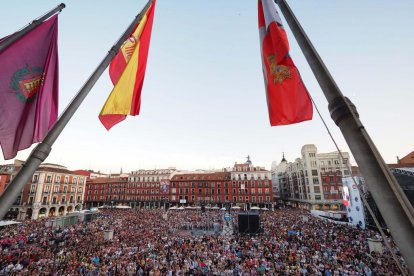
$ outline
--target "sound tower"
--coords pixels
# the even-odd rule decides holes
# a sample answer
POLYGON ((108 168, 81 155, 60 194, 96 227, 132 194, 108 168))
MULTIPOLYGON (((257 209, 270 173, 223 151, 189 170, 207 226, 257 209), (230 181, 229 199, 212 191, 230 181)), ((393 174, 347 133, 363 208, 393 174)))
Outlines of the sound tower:
POLYGON ((239 233, 242 234, 259 234, 260 232, 260 218, 258 213, 239 213, 238 215, 238 219, 239 233))

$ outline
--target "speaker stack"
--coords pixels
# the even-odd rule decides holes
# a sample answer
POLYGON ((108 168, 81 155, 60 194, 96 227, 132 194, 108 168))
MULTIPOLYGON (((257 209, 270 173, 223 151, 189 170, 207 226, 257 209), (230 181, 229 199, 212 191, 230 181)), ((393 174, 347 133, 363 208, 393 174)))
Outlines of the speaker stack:
POLYGON ((258 213, 254 213, 249 212, 245 213, 238 213, 238 221, 239 233, 242 234, 259 234, 260 232, 260 218, 258 213))

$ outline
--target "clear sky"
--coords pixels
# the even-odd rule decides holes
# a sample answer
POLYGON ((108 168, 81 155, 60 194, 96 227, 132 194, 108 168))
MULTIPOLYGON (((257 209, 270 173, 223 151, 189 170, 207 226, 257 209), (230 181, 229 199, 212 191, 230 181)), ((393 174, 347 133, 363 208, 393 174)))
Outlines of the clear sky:
MULTIPOLYGON (((335 151, 334 146, 316 115, 312 121, 288 126, 270 127, 268 118, 260 56, 256 0, 158 0, 156 8, 140 115, 136 117, 129 117, 108 132, 101 124, 97 116, 112 88, 107 70, 102 76, 56 142, 46 162, 59 163, 71 169, 89 169, 118 172, 122 166, 124 172, 137 169, 163 168, 173 166, 182 169, 210 169, 230 166, 236 162, 243 162, 249 153, 255 165, 270 167, 272 161, 280 161, 283 151, 290 162, 299 157, 302 144, 316 144, 320 152, 335 151)), ((395 163, 397 155, 401 157, 414 150, 414 69, 414 0, 376 1, 287 0, 344 94, 356 104, 363 122, 386 162, 395 163)), ((99 0, 77 1, 68 1, 59 18, 60 92, 60 113, 65 108, 130 22, 145 4, 145 0, 99 0)), ((0 7, 0 37, 10 34, 57 5, 60 1, 2 0, 0 7)), ((285 24, 291 44, 291 54, 307 87, 336 138, 342 150, 349 150, 341 133, 330 118, 326 101, 287 24, 285 24)), ((31 150, 20 151, 17 158, 26 160, 31 150)), ((0 159, 0 164, 11 162, 0 159)))

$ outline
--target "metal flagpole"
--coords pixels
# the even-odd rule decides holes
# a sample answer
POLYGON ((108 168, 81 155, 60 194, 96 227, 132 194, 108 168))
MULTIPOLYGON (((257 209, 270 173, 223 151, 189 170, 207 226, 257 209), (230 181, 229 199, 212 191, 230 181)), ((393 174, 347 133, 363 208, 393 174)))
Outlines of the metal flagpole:
POLYGON ((6 49, 12 44, 16 41, 18 40, 38 26, 44 21, 56 13, 61 11, 64 7, 65 9, 65 5, 66 4, 62 3, 55 8, 39 18, 34 20, 29 24, 21 30, 11 35, 4 40, 0 42, 0 52, 1 52, 6 49))
POLYGON ((411 272, 414 272, 414 209, 378 151, 365 128, 359 118, 356 108, 348 98, 344 97, 319 55, 315 49, 295 16, 285 0, 276 0, 316 78, 329 104, 329 110, 332 118, 340 129, 368 184, 368 188, 371 193, 401 252, 411 272))
POLYGON ((23 166, 11 183, 8 186, 0 198, 0 218, 3 218, 7 212, 39 166, 48 156, 54 143, 87 95, 111 61, 115 56, 124 42, 131 34, 149 8, 153 1, 154 0, 149 0, 142 10, 134 19, 123 34, 101 62, 61 115, 50 131, 42 142, 36 146, 23 166))

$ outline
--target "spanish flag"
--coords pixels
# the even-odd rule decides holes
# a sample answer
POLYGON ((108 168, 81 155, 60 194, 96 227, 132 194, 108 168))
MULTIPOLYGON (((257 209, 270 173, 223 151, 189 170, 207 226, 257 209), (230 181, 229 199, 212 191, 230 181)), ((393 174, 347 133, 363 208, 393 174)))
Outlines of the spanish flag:
POLYGON ((131 35, 124 43, 120 50, 111 63, 109 70, 110 78, 115 86, 106 101, 100 113, 99 118, 102 123, 107 130, 111 129, 115 125, 125 119, 127 115, 137 116, 140 110, 141 96, 141 92, 143 85, 147 60, 152 28, 156 0, 154 0, 139 24, 131 35))

